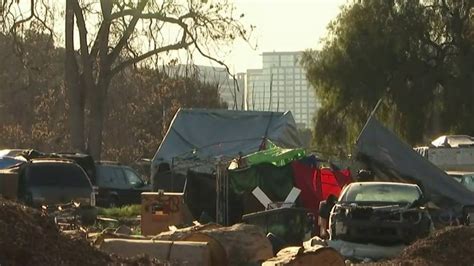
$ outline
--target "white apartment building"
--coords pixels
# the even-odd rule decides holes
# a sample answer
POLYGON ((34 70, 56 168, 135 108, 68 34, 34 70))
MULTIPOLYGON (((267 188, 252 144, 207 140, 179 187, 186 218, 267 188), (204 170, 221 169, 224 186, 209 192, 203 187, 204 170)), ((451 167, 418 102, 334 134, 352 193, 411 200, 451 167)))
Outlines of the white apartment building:
POLYGON ((246 85, 245 102, 247 110, 274 111, 291 111, 299 127, 309 128, 313 127, 312 119, 320 105, 316 98, 314 90, 306 79, 305 72, 299 62, 302 52, 266 52, 262 54, 263 64, 262 69, 247 69, 246 85))

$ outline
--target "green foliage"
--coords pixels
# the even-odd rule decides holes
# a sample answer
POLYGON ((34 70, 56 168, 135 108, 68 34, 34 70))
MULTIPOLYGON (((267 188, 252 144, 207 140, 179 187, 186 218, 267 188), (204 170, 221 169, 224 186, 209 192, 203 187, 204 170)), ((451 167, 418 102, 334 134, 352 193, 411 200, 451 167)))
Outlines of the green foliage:
MULTIPOLYGON (((216 55, 222 52, 223 45, 228 45, 237 39, 248 41, 254 26, 246 27, 241 21, 244 15, 239 15, 230 1, 210 1, 178 0, 157 1, 145 0, 125 1, 69 0, 65 2, 34 0, 29 1, 3 0, 0 9, 0 33, 12 36, 15 40, 27 37, 30 30, 43 33, 49 33, 58 43, 64 41, 65 53, 62 57, 65 70, 65 85, 69 100, 69 135, 75 150, 88 151, 95 159, 100 159, 104 142, 104 122, 107 115, 106 111, 109 100, 111 82, 114 77, 134 67, 144 67, 157 66, 181 57, 180 50, 188 53, 187 63, 197 54, 229 69, 216 55), (58 22, 66 27, 56 27, 58 22)), ((15 50, 22 51, 23 44, 20 39, 15 50)), ((25 66, 30 67, 30 62, 25 62, 25 66)), ((42 77, 49 80, 48 74, 42 77)))
POLYGON ((384 102, 376 115, 410 143, 415 144, 432 135, 453 131, 461 133, 474 134, 474 123, 469 118, 474 112, 472 101, 474 81, 473 75, 474 65, 473 34, 474 30, 472 1, 463 1, 464 5, 456 4, 462 1, 433 1, 429 4, 425 1, 402 0, 392 1, 372 1, 366 0, 345 6, 338 17, 329 26, 329 32, 323 48, 320 52, 310 51, 305 52, 302 62, 307 71, 307 76, 321 101, 322 106, 315 119, 315 142, 319 149, 332 153, 346 154, 351 148, 370 113, 380 98, 384 96, 384 102), (458 29, 449 24, 456 23, 458 29))
POLYGON ((141 205, 129 205, 120 207, 112 208, 98 208, 98 215, 103 216, 109 218, 116 218, 114 219, 123 218, 132 218, 136 217, 141 214, 141 205))

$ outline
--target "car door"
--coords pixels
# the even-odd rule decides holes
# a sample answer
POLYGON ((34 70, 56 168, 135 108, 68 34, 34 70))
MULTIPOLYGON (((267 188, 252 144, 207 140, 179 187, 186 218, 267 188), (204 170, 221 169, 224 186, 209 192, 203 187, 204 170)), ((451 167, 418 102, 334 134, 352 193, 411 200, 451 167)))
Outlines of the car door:
POLYGON ((130 205, 131 204, 139 204, 141 201, 141 193, 145 190, 144 183, 143 181, 135 171, 130 168, 126 167, 123 170, 125 177, 126 181, 130 187, 130 189, 127 194, 127 199, 130 205))
POLYGON ((97 165, 97 183, 99 187, 99 195, 101 204, 110 207, 126 204, 126 199, 128 192, 127 192, 130 188, 126 181, 125 176, 121 168, 117 166, 113 165, 97 165))

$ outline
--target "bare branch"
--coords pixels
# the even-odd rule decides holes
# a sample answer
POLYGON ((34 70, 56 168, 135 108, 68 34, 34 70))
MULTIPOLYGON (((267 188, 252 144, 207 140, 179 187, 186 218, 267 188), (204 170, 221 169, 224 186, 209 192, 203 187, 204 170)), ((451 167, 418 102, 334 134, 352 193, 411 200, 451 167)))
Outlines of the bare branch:
POLYGON ((88 57, 89 55, 87 37, 87 29, 85 23, 84 17, 82 13, 81 7, 80 7, 78 2, 74 1, 72 8, 74 12, 76 19, 76 23, 79 31, 81 55, 84 57, 88 57))
POLYGON ((193 12, 190 12, 183 15, 178 18, 169 17, 164 15, 161 13, 141 13, 141 11, 134 9, 128 9, 126 10, 120 11, 115 13, 111 15, 111 19, 117 19, 126 16, 133 16, 134 18, 143 19, 155 19, 160 20, 164 22, 167 22, 182 25, 180 24, 184 24, 183 20, 187 18, 191 18, 197 15, 193 12))
POLYGON ((127 67, 131 65, 135 64, 152 56, 163 52, 182 49, 189 47, 194 42, 186 42, 180 41, 180 42, 155 49, 145 53, 139 56, 123 62, 111 71, 112 75, 114 75, 118 73, 127 67))
POLYGON ((15 33, 16 31, 16 27, 19 25, 29 21, 34 18, 35 14, 34 15, 35 5, 35 0, 30 0, 30 5, 31 11, 29 16, 28 17, 15 22, 14 23, 11 28, 10 31, 11 33, 15 33))
POLYGON ((238 82, 236 76, 232 73, 230 71, 229 67, 224 62, 213 57, 205 53, 204 52, 200 47, 197 41, 197 38, 196 38, 191 34, 188 32, 189 35, 196 48, 201 55, 206 58, 217 63, 225 68, 227 73, 231 76, 234 82, 237 86, 237 91, 240 91, 238 84, 238 82))
POLYGON ((93 58, 97 57, 97 56, 99 49, 99 40, 100 36, 102 36, 104 31, 106 30, 106 25, 105 23, 101 23, 101 25, 97 33, 96 38, 94 41, 92 48, 90 50, 90 57, 93 58))
POLYGON ((83 72, 81 76, 83 82, 86 88, 85 92, 92 90, 94 86, 93 69, 93 63, 92 59, 89 54, 88 44, 87 37, 87 30, 84 17, 80 6, 78 1, 73 1, 72 8, 75 14, 77 27, 79 31, 80 44, 80 48, 83 67, 83 72))
MULTIPOLYGON (((137 23, 140 18, 139 16, 133 16, 133 17, 125 31, 122 37, 119 41, 116 46, 109 55, 109 62, 113 62, 118 56, 123 48, 125 46, 134 30, 137 23)), ((143 0, 139 2, 136 11, 139 15, 140 14, 148 3, 148 0, 143 0)))

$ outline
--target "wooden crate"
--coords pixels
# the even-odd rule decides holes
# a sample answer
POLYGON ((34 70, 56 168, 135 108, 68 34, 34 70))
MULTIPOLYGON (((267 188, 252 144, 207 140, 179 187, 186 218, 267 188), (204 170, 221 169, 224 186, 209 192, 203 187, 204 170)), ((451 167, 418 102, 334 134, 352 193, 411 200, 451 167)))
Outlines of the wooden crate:
POLYGON ((184 201, 184 193, 173 193, 143 192, 141 195, 142 199, 141 210, 141 231, 143 235, 155 235, 169 230, 169 226, 176 225, 188 224, 192 223, 193 218, 187 206, 184 201))

